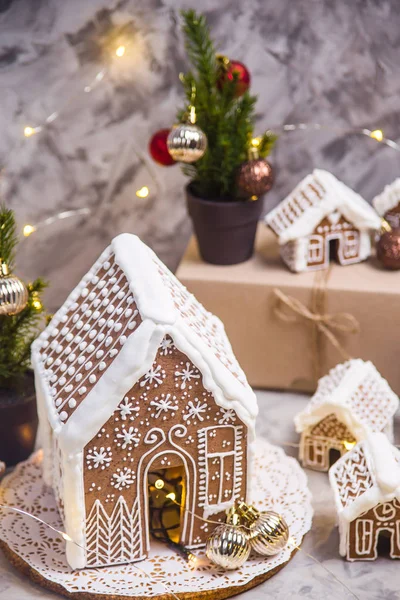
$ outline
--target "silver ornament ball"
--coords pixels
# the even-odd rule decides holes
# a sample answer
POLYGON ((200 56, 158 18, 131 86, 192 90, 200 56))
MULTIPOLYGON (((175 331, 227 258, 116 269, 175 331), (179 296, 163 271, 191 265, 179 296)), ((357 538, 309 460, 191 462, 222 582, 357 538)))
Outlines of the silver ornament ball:
POLYGON ((28 300, 28 291, 26 285, 16 276, 12 274, 8 274, 8 269, 5 263, 0 262, 0 315, 7 315, 9 316, 18 314, 26 307, 28 300))
POLYGON ((167 145, 169 153, 174 160, 187 163, 192 163, 197 161, 204 155, 207 148, 207 138, 204 132, 196 125, 188 123, 175 126, 171 130, 167 139, 167 145))
POLYGON ((249 541, 249 537, 245 529, 240 526, 236 526, 229 524, 222 524, 215 529, 208 539, 206 545, 206 554, 209 560, 221 567, 227 570, 233 570, 241 567, 248 558, 251 550, 249 541))

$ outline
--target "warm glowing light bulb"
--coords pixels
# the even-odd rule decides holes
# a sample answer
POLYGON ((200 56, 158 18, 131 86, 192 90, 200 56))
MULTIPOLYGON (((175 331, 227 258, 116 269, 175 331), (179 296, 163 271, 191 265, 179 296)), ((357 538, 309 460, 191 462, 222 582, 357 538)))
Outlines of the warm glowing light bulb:
POLYGON ((343 441, 343 444, 346 450, 351 450, 354 446, 356 442, 353 442, 343 441))
POLYGON ((164 486, 164 481, 162 479, 158 479, 156 480, 154 486, 155 484, 156 489, 160 489, 159 490, 163 488, 164 486))
POLYGON ((147 198, 150 192, 148 187, 146 186, 144 186, 136 191, 136 196, 140 198, 147 198))
POLYGON ((61 534, 64 540, 72 542, 73 541, 71 537, 66 533, 65 532, 61 532, 61 534))
POLYGON ((378 130, 375 130, 370 133, 370 137, 380 142, 383 140, 383 134, 382 130, 376 129, 378 130))
POLYGON ((126 49, 124 45, 119 45, 115 51, 116 56, 119 57, 123 57, 126 51, 126 49))
POLYGON ((171 499, 169 500, 175 501, 176 497, 175 493, 174 492, 170 492, 170 493, 166 495, 166 498, 171 499))
POLYGON ((37 310, 41 310, 42 309, 42 305, 40 301, 41 300, 35 299, 32 303, 33 307, 37 310))
POLYGON ((261 141, 259 137, 254 137, 256 138, 252 138, 251 143, 252 146, 256 148, 257 147, 260 145, 261 141))
POLYGON ((33 226, 28 224, 24 226, 23 231, 23 235, 26 237, 30 236, 32 233, 36 231, 36 228, 33 226))
POLYGON ((35 130, 34 128, 30 126, 26 126, 24 129, 24 136, 26 137, 30 137, 35 134, 35 130))

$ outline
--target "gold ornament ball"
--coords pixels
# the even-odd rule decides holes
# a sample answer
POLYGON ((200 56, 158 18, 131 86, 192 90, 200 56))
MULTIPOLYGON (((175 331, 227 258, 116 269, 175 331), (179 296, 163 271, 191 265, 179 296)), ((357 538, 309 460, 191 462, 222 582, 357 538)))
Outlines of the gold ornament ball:
POLYGON ((265 556, 272 556, 279 553, 287 545, 289 538, 289 528, 283 517, 277 513, 272 511, 268 511, 260 512, 252 506, 249 506, 244 503, 240 503, 238 507, 238 513, 243 518, 245 523, 250 528, 249 535, 250 543, 253 550, 259 554, 265 556))
POLYGON ((264 158, 257 158, 243 163, 238 170, 236 182, 240 194, 245 197, 256 196, 258 197, 267 192, 271 189, 273 182, 273 171, 271 166, 264 158))
POLYGON ((196 125, 188 123, 175 126, 171 130, 167 139, 167 144, 168 150, 172 158, 176 161, 188 163, 192 163, 197 161, 205 154, 207 147, 207 138, 204 132, 196 125))
POLYGON ((227 570, 233 570, 241 567, 248 558, 251 550, 248 534, 244 528, 240 526, 236 526, 229 524, 222 524, 215 529, 208 539, 206 545, 206 554, 209 560, 221 567, 227 570))
POLYGON ((5 263, 0 262, 0 315, 7 315, 9 316, 18 314, 26 307, 28 300, 28 291, 26 285, 17 276, 8 273, 8 269, 5 263))
POLYGON ((271 556, 279 553, 287 544, 289 537, 289 529, 284 519, 278 514, 271 511, 261 513, 255 524, 250 526, 250 543, 253 549, 259 554, 266 556, 271 556))

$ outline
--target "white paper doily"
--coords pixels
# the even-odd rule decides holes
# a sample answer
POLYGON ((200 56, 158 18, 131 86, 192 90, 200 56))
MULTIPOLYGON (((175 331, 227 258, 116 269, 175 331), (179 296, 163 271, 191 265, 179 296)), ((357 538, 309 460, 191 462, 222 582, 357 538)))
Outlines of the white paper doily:
MULTIPOLYGON (((72 571, 65 561, 65 542, 55 532, 27 517, 7 511, 0 511, 0 539, 32 569, 48 582, 61 586, 68 594, 79 593, 133 597, 154 597, 164 595, 169 591, 176 594, 208 592, 225 588, 251 586, 252 581, 281 566, 289 560, 293 548, 286 548, 276 556, 268 558, 252 556, 239 570, 226 572, 213 566, 206 559, 202 550, 196 550, 200 565, 192 568, 184 559, 162 544, 154 543, 149 558, 141 562, 113 567, 72 571)), ((311 495, 307 486, 306 475, 294 458, 288 457, 280 449, 259 438, 256 443, 250 488, 251 494, 250 500, 260 509, 272 509, 283 515, 289 526, 291 535, 298 545, 311 527, 312 517, 311 495)), ((39 451, 4 479, 0 486, 0 503, 12 505, 36 515, 58 529, 63 529, 52 492, 43 482, 41 470, 42 455, 39 451)))

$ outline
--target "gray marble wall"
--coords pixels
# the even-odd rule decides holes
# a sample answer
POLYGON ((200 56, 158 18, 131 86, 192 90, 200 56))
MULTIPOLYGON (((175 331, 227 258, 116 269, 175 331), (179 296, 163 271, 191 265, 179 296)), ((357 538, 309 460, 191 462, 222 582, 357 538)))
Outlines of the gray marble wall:
MULTIPOLYGON (((178 167, 162 168, 145 161, 149 136, 157 129, 171 125, 182 96, 177 74, 186 68, 179 26, 179 9, 194 6, 206 13, 222 52, 247 64, 253 76, 252 90, 259 94, 257 130, 290 122, 319 122, 338 127, 378 127, 395 140, 400 136, 399 109, 399 76, 400 12, 396 0, 219 0, 71 0, 14 0, 8 10, 0 14, 0 162, 4 167, 0 186, 4 200, 16 211, 20 228, 27 223, 36 223, 60 211, 86 207, 92 210, 90 216, 65 220, 37 232, 22 242, 19 259, 19 272, 30 278, 42 273, 53 283, 47 297, 50 308, 56 307, 112 237, 123 230, 138 233, 171 267, 175 267, 190 233, 183 192, 184 179, 178 167), (106 37, 111 27, 123 24, 130 42, 126 56, 107 65, 96 41, 106 37), (56 110, 60 115, 31 138, 24 138, 23 127, 39 125, 56 110), (82 91, 106 64, 106 76, 89 92, 82 91), (139 199, 134 192, 146 184, 150 189, 149 198, 139 199)), ((299 132, 282 135, 271 159, 277 174, 276 185, 266 198, 266 208, 270 208, 315 166, 326 167, 369 199, 399 173, 399 154, 365 137, 329 131, 322 133, 299 132)))

